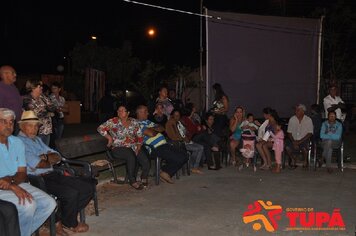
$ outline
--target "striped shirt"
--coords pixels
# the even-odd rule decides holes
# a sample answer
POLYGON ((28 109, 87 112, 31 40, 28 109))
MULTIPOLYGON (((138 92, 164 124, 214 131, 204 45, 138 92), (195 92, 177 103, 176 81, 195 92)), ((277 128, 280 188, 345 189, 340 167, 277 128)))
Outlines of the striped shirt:
MULTIPOLYGON (((159 132, 156 136, 152 137, 150 137, 146 135, 144 135, 144 144, 150 147, 156 148, 162 145, 167 143, 167 142, 164 136, 160 133, 159 132)), ((156 127, 156 124, 153 122, 149 120, 144 120, 139 122, 142 134, 148 128, 152 128, 156 127)))

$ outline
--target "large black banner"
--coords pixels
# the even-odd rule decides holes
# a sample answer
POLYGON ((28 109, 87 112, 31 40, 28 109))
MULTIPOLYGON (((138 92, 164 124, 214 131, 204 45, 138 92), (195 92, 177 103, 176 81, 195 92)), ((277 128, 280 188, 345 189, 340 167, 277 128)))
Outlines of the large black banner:
POLYGON ((269 106, 276 109, 281 117, 288 117, 294 112, 293 107, 298 103, 303 103, 308 107, 317 101, 318 79, 318 69, 320 26, 320 20, 316 19, 264 16, 208 11, 208 15, 215 17, 207 20, 207 81, 209 106, 212 100, 211 86, 216 82, 220 83, 230 100, 230 115, 236 106, 240 105, 246 108, 247 112, 252 112, 257 117, 261 117, 263 107, 269 106))

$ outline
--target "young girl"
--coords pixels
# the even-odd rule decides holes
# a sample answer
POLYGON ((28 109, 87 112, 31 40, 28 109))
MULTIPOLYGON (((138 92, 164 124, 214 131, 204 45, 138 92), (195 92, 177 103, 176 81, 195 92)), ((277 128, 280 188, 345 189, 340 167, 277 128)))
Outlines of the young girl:
POLYGON ((273 139, 273 145, 272 149, 274 150, 275 155, 276 165, 272 172, 276 173, 280 173, 281 169, 282 155, 284 148, 284 132, 283 132, 281 123, 278 119, 278 121, 276 121, 275 132, 271 132, 271 135, 273 139))

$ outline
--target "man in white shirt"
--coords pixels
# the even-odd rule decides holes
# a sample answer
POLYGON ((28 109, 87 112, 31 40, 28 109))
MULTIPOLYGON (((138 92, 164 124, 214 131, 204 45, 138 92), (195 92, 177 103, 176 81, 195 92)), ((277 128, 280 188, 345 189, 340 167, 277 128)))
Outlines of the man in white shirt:
POLYGON ((290 166, 293 170, 296 166, 295 164, 296 158, 292 155, 297 151, 302 151, 303 156, 304 158, 304 162, 303 167, 307 167, 308 163, 307 161, 307 157, 310 139, 313 134, 313 124, 311 118, 305 115, 306 110, 306 106, 302 104, 296 105, 295 115, 290 118, 289 120, 287 132, 289 140, 287 140, 286 149, 287 154, 292 162, 290 166))
POLYGON ((329 95, 327 96, 323 99, 323 103, 325 111, 325 115, 326 119, 328 116, 328 112, 333 111, 335 111, 336 115, 336 118, 343 122, 345 121, 346 115, 345 113, 342 113, 342 109, 345 109, 346 107, 343 100, 338 96, 337 95, 337 87, 334 85, 332 85, 329 89, 329 95))

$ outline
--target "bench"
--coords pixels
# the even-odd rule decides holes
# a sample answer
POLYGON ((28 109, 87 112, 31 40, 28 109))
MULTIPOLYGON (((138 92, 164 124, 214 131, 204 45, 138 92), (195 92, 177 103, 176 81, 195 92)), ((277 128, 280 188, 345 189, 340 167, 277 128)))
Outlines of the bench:
MULTIPOLYGON (((125 164, 125 161, 119 160, 112 158, 111 154, 107 147, 107 140, 99 134, 93 134, 89 135, 79 136, 74 137, 64 138, 55 141, 56 150, 60 153, 64 160, 59 168, 66 170, 70 167, 70 170, 74 172, 73 175, 78 176, 89 177, 94 178, 98 176, 98 172, 109 170, 112 174, 114 183, 118 183, 117 173, 116 175, 115 167, 125 164), (87 157, 91 156, 97 154, 105 154, 106 162, 104 162, 104 165, 98 166, 93 167, 89 161, 77 160, 87 157)), ((97 217, 99 215, 98 206, 97 192, 95 191, 93 199, 94 201, 95 213, 97 217)))

